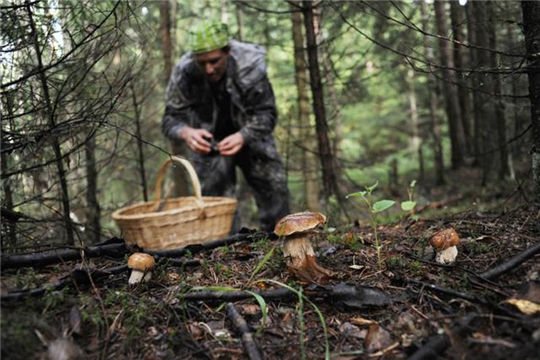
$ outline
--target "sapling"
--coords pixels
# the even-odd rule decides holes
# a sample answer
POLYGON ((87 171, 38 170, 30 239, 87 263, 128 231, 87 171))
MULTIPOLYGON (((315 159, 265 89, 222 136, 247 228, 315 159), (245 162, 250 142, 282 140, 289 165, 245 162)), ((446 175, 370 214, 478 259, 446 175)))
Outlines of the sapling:
POLYGON ((369 214, 370 216, 370 224, 374 232, 375 244, 376 249, 377 253, 378 267, 382 268, 381 247, 379 243, 377 215, 381 212, 387 210, 395 204, 395 201, 386 199, 373 202, 372 193, 378 185, 378 180, 374 185, 370 186, 365 186, 365 190, 353 193, 346 196, 346 198, 353 197, 360 197, 368 207, 370 210, 369 214))

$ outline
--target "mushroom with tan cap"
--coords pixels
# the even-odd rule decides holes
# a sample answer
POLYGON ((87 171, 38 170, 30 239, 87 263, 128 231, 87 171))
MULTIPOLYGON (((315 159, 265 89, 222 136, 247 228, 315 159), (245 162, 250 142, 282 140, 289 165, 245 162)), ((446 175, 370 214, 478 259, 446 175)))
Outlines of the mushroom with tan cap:
POLYGON ((130 285, 139 283, 140 281, 146 282, 150 280, 155 263, 154 257, 148 254, 144 253, 133 253, 128 260, 128 266, 132 271, 128 282, 130 285))
POLYGON ((450 264, 454 262, 457 256, 458 252, 456 245, 460 244, 459 243, 459 236, 457 232, 452 228, 447 229, 443 230, 436 233, 430 237, 429 242, 433 247, 436 253, 436 262, 440 264, 450 264))
POLYGON ((320 213, 312 212, 302 212, 290 214, 284 217, 279 220, 275 227, 274 233, 284 239, 283 248, 283 252, 286 259, 289 271, 303 281, 318 283, 323 281, 332 276, 332 272, 324 268, 317 263, 315 254, 310 242, 310 238, 314 230, 317 226, 326 222, 326 216, 320 213))

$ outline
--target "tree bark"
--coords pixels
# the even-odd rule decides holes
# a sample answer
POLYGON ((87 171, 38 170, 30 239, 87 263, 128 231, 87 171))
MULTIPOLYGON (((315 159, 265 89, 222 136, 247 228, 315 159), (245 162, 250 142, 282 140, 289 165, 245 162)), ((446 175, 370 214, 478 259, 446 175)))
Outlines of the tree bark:
MULTIPOLYGON (((27 1, 26 8, 29 18, 29 22, 31 30, 32 45, 34 49, 37 62, 37 70, 40 72, 38 76, 43 94, 43 116, 48 122, 51 129, 56 127, 55 111, 49 91, 49 85, 47 81, 46 70, 43 64, 42 52, 39 43, 36 23, 35 23, 31 5, 27 1)), ((62 206, 62 212, 67 238, 67 244, 71 245, 75 245, 72 223, 70 216, 71 211, 69 197, 66 172, 64 167, 61 147, 57 136, 51 139, 53 151, 56 159, 55 161, 60 185, 60 195, 62 206)))
POLYGON ((141 107, 137 99, 137 93, 132 84, 130 87, 132 95, 132 103, 135 117, 134 120, 136 128, 135 131, 136 136, 138 155, 137 159, 138 161, 138 167, 141 190, 143 197, 144 202, 148 202, 148 191, 147 180, 145 171, 145 167, 144 144, 142 139, 142 135, 141 124, 142 120, 140 112, 141 111, 141 107))
POLYGON ((531 126, 532 130, 531 137, 532 141, 531 158, 531 164, 534 195, 534 201, 537 208, 540 208, 540 55, 540 3, 536 1, 522 1, 523 22, 527 55, 527 72, 529 80, 529 94, 531 105, 531 126))
POLYGON ((238 40, 240 41, 244 41, 245 36, 244 35, 244 21, 242 8, 237 3, 236 8, 236 16, 238 27, 238 40))
POLYGON ((328 49, 328 45, 325 41, 322 30, 322 22, 323 18, 320 8, 314 8, 314 24, 316 36, 316 41, 318 45, 318 51, 322 58, 325 78, 326 80, 326 87, 328 90, 328 101, 332 106, 331 116, 329 122, 333 131, 331 139, 334 167, 334 172, 337 179, 342 178, 342 168, 340 159, 342 158, 342 152, 340 147, 342 135, 342 131, 340 111, 340 107, 334 83, 333 70, 328 49))
POLYGON ((160 15, 161 23, 160 25, 161 29, 162 49, 164 64, 164 81, 165 87, 169 80, 172 69, 172 49, 171 26, 170 8, 171 8, 170 0, 160 0, 160 15))
POLYGON ((339 197, 337 183, 333 165, 333 157, 328 134, 328 127, 324 105, 324 99, 322 83, 320 72, 315 30, 314 24, 313 5, 312 1, 303 1, 304 24, 306 31, 306 38, 310 79, 313 102, 313 110, 315 115, 318 144, 323 176, 324 193, 327 201, 331 195, 335 195, 339 197))
MULTIPOLYGON (((160 10, 162 50, 164 62, 164 84, 166 86, 172 72, 172 52, 173 47, 171 31, 172 22, 171 21, 171 5, 170 0, 160 0, 160 10)), ((184 196, 188 195, 188 178, 181 167, 173 167, 172 172, 172 176, 174 184, 174 196, 184 196)), ((187 147, 183 142, 171 141, 171 150, 174 155, 179 155, 185 158, 188 150, 187 147)), ((145 193, 145 199, 147 196, 145 193)))
MULTIPOLYGON (((467 154, 473 153, 473 124, 472 103, 470 93, 468 89, 468 79, 463 72, 459 72, 457 79, 459 86, 457 87, 459 104, 461 109, 461 115, 462 125, 464 132, 465 142, 467 154)), ((458 1, 451 1, 451 20, 453 39, 460 43, 454 43, 454 61, 457 71, 469 68, 469 64, 465 49, 461 44, 465 42, 464 23, 464 12, 463 8, 458 1)))
POLYGON ((98 173, 96 163, 96 158, 95 154, 96 148, 96 140, 94 135, 88 138, 85 144, 86 168, 87 189, 86 190, 87 212, 87 222, 85 227, 86 229, 87 237, 91 243, 100 243, 101 227, 100 225, 101 213, 100 205, 98 199, 98 173))
MULTIPOLYGON (((292 32, 294 47, 295 80, 297 89, 298 107, 298 116, 300 128, 300 141, 305 147, 301 149, 302 153, 302 174, 304 181, 304 190, 306 206, 309 211, 320 211, 319 195, 320 187, 317 179, 319 171, 313 149, 313 138, 314 138, 310 124, 309 100, 307 71, 305 58, 304 43, 304 39, 302 31, 302 16, 300 12, 292 11, 291 15, 292 19, 292 32)), ((291 5, 291 11, 297 8, 291 5)))
POLYGON ((424 177, 422 162, 421 146, 421 142, 419 126, 419 119, 417 102, 417 98, 415 86, 415 74, 413 70, 409 69, 407 73, 408 93, 410 116, 411 133, 410 142, 410 148, 413 155, 418 155, 419 175, 419 180, 423 181, 424 177))
MULTIPOLYGON (((430 68, 430 71, 428 76, 429 96, 429 106, 430 130, 433 142, 433 146, 435 177, 435 185, 441 185, 445 183, 444 172, 444 158, 442 148, 442 141, 440 120, 437 114, 438 114, 439 105, 437 95, 437 86, 435 78, 430 68)), ((429 27, 428 14, 426 0, 421 1, 422 21, 424 31, 428 31, 429 27)), ((429 64, 434 62, 434 57, 432 48, 427 37, 424 37, 424 42, 425 56, 429 64)))
MULTIPOLYGON (((451 44, 445 39, 439 38, 439 44, 441 64, 443 66, 442 75, 444 83, 443 86, 443 92, 445 100, 445 106, 449 128, 451 144, 451 163, 453 169, 458 169, 464 165, 465 145, 465 139, 461 114, 456 86, 451 83, 455 80, 454 62, 451 44)), ((447 17, 445 8, 446 2, 440 1, 434 1, 434 5, 437 27, 437 31, 440 36, 447 36, 448 32, 446 22, 447 17)))
MULTIPOLYGON (((497 149, 499 160, 498 162, 500 166, 498 170, 499 179, 503 179, 509 177, 510 173, 509 162, 509 156, 506 131, 506 122, 505 107, 502 96, 502 88, 501 75, 493 74, 493 90, 495 105, 495 125, 497 136, 493 138, 497 140, 495 147, 497 149)), ((497 32, 493 18, 493 7, 491 2, 487 2, 486 4, 490 9, 489 13, 491 18, 488 24, 489 25, 488 32, 490 35, 490 48, 494 50, 490 54, 490 68, 495 69, 499 67, 499 56, 495 51, 498 47, 497 32)))
POLYGON ((494 81, 494 77, 487 73, 483 73, 482 69, 488 68, 493 65, 491 51, 489 50, 491 45, 490 40, 491 35, 489 26, 491 6, 491 2, 473 2, 471 4, 475 26, 476 45, 482 48, 474 50, 476 63, 473 68, 476 70, 475 77, 475 85, 477 89, 474 93, 475 131, 475 135, 478 146, 478 150, 476 157, 483 170, 482 181, 482 185, 486 185, 492 175, 493 170, 500 167, 500 157, 494 156, 497 152, 498 145, 497 136, 497 114, 491 100, 495 92, 494 81))
MULTIPOLYGON (((9 247, 9 251, 14 251, 17 244, 16 219, 6 219, 2 218, 2 227, 6 227, 6 236, 0 239, 0 250, 3 254, 9 247)), ((13 194, 13 190, 11 184, 12 180, 8 178, 2 181, 4 199, 2 206, 6 208, 7 210, 12 211, 14 207, 13 194)), ((4 108, 9 115, 9 119, 13 119, 13 94, 9 93, 5 95, 6 104, 4 108)), ((0 163, 1 169, 8 169, 8 155, 2 151, 0 158, 0 163)), ((0 139, 5 142, 4 131, 4 123, 0 130, 1 134, 0 139)), ((3 118, 2 121, 6 121, 3 118)), ((2 118, 1 114, 0 118, 2 118)))

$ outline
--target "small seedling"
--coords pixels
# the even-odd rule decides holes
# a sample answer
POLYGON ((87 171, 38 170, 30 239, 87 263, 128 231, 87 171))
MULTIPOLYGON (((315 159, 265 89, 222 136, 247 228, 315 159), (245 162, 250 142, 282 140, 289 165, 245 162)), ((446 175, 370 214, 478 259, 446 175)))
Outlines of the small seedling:
POLYGON ((414 199, 414 188, 416 184, 416 180, 413 180, 407 189, 408 197, 409 200, 405 201, 401 203, 401 208, 403 211, 410 212, 414 209, 416 205, 416 201, 414 199))
POLYGON ((374 185, 370 186, 366 186, 364 191, 355 192, 346 196, 346 198, 353 197, 360 197, 368 207, 370 210, 369 214, 370 216, 370 224, 374 232, 375 242, 376 252, 377 250, 378 267, 381 268, 382 266, 381 249, 379 242, 377 226, 378 224, 377 219, 377 215, 381 212, 387 210, 395 204, 395 201, 391 200, 381 200, 374 202, 372 198, 372 193, 378 185, 378 180, 374 185))

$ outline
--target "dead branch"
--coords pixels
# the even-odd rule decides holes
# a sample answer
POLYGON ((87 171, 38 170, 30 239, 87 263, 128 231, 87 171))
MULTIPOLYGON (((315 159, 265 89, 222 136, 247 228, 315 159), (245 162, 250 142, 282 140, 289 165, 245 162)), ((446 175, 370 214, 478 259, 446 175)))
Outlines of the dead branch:
POLYGON ((78 249, 76 248, 64 248, 35 253, 6 255, 2 257, 0 261, 0 268, 3 270, 12 268, 31 267, 36 268, 58 263, 74 260, 80 260, 83 255, 88 258, 108 256, 116 258, 123 257, 127 251, 125 244, 122 240, 113 238, 109 241, 100 245, 78 249))
POLYGON ((242 342, 244 349, 247 353, 250 360, 255 360, 264 359, 259 348, 253 338, 253 335, 250 330, 249 327, 244 319, 238 312, 234 305, 231 303, 227 304, 228 313, 228 317, 239 332, 240 333, 242 342))
POLYGON ((540 242, 536 243, 536 244, 522 252, 516 255, 509 260, 491 269, 480 274, 479 273, 479 277, 485 279, 493 279, 498 277, 508 272, 517 267, 524 262, 535 256, 540 253, 540 242))
POLYGON ((455 196, 438 201, 432 202, 426 205, 417 207, 418 208, 414 209, 413 214, 419 214, 427 210, 432 209, 436 209, 441 208, 450 204, 458 201, 462 199, 463 195, 460 194, 455 196))
POLYGON ((251 232, 247 233, 241 233, 222 239, 207 242, 200 244, 189 245, 185 247, 176 249, 152 251, 153 250, 144 250, 142 251, 159 257, 181 257, 188 253, 193 254, 207 250, 209 250, 243 241, 256 241, 264 238, 275 239, 276 237, 273 233, 259 232, 251 232))
MULTIPOLYGON (((127 254, 128 250, 122 239, 113 238, 103 243, 90 247, 80 249, 74 248, 64 248, 35 253, 6 255, 2 257, 0 261, 0 268, 3 270, 12 268, 29 267, 36 268, 63 262, 82 259, 82 255, 88 258, 102 257, 107 256, 115 258, 122 258, 127 254)), ((263 238, 275 238, 274 234, 260 232, 254 233, 241 233, 223 239, 211 241, 198 245, 191 245, 181 248, 171 250, 155 251, 146 250, 142 249, 142 251, 158 257, 165 257, 169 258, 182 257, 188 253, 193 254, 242 241, 252 241, 259 240, 263 238)))
POLYGON ((414 353, 409 359, 410 360, 432 359, 437 358, 444 353, 444 352, 451 344, 451 337, 462 337, 472 331, 471 326, 472 322, 478 318, 478 314, 473 312, 468 314, 458 322, 458 324, 452 328, 449 334, 443 334, 430 337, 425 345, 414 353))
POLYGON ((51 292, 60 290, 71 284, 79 286, 87 285, 115 274, 119 274, 128 270, 127 264, 100 270, 97 269, 88 271, 83 269, 74 269, 70 274, 65 276, 58 281, 52 284, 47 284, 41 287, 27 290, 22 290, 5 293, 0 295, 0 301, 18 300, 30 296, 40 296, 44 294, 48 291, 51 292))

